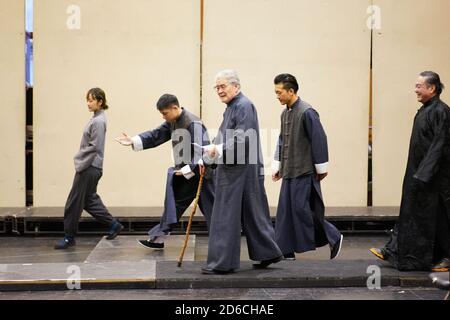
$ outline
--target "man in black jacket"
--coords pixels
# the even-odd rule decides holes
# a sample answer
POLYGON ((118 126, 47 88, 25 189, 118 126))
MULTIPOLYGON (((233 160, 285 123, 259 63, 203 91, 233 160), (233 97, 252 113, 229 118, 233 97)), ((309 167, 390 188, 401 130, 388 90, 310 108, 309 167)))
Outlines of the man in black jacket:
POLYGON ((447 104, 440 100, 440 95, 444 87, 437 73, 430 71, 425 71, 420 74, 417 80, 415 91, 419 102, 423 104, 415 116, 410 143, 408 161, 403 186, 399 218, 388 243, 381 249, 373 248, 369 250, 382 260, 386 260, 400 270, 448 271, 450 266, 450 233, 449 229, 450 195, 450 110, 447 104))

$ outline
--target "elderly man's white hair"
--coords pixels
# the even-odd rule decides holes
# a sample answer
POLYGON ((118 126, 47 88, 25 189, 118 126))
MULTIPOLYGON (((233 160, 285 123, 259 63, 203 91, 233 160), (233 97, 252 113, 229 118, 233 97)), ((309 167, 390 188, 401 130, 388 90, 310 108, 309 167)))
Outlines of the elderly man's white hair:
POLYGON ((223 70, 217 73, 215 77, 215 81, 219 80, 220 79, 224 79, 229 83, 236 84, 240 86, 240 80, 237 74, 237 72, 231 69, 225 69, 227 70, 223 70))

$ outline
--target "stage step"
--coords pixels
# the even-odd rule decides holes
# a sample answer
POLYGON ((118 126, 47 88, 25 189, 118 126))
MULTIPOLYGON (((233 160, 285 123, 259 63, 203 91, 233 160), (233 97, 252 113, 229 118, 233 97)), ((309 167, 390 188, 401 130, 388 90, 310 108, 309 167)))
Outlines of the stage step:
MULTIPOLYGON (((384 233, 393 228, 398 216, 399 207, 326 207, 326 219, 332 223, 343 233, 384 233)), ((64 209, 60 207, 32 207, 28 208, 0 208, 0 218, 9 219, 11 228, 4 227, 4 233, 33 235, 44 234, 63 234, 63 215, 64 209)), ((123 234, 144 234, 152 227, 159 223, 163 207, 110 207, 110 212, 121 221, 124 226, 123 234)), ((84 211, 79 226, 79 234, 104 234, 108 229, 97 222, 84 211)), ((207 233, 206 223, 201 213, 197 212, 193 220, 191 233, 201 235, 207 233)), ((173 234, 181 234, 185 232, 191 208, 189 208, 181 219, 177 227, 173 230, 173 234)), ((276 207, 270 207, 272 221, 275 223, 276 207)), ((0 232, 2 230, 0 221, 0 232)))
POLYGON ((359 287, 375 290, 388 286, 405 287, 432 287, 428 272, 400 272, 383 264, 372 260, 348 260, 326 261, 310 260, 300 261, 283 261, 263 270, 254 269, 250 261, 242 261, 240 270, 236 273, 224 275, 205 275, 200 272, 204 262, 196 261, 185 261, 179 268, 176 261, 126 261, 104 262, 88 262, 79 264, 63 263, 55 263, 16 265, 0 265, 0 291, 19 290, 23 291, 42 290, 105 289, 189 289, 212 288, 264 288, 359 287), (380 278, 379 284, 375 278, 379 272, 380 278))
POLYGON ((73 263, 49 263, 27 264, 6 264, 0 265, 0 291, 62 290, 85 289, 133 289, 142 288, 147 289, 155 287, 155 283, 156 261, 116 261, 114 262, 84 263, 75 264, 73 263))

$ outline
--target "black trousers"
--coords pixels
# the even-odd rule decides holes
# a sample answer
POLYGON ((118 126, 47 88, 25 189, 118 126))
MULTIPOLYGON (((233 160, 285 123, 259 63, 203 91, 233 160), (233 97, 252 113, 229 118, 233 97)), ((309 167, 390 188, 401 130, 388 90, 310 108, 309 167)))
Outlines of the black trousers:
POLYGON ((184 212, 188 208, 195 198, 198 187, 199 179, 199 174, 197 174, 187 181, 183 176, 174 176, 173 187, 176 206, 177 220, 179 221, 184 212))
POLYGON ((75 175, 72 187, 65 205, 64 220, 64 231, 66 236, 74 237, 78 231, 78 224, 83 210, 85 210, 97 220, 109 226, 112 226, 116 220, 109 212, 103 203, 100 197, 97 193, 97 186, 102 174, 102 170, 94 167, 90 167, 81 172, 77 172, 75 175))

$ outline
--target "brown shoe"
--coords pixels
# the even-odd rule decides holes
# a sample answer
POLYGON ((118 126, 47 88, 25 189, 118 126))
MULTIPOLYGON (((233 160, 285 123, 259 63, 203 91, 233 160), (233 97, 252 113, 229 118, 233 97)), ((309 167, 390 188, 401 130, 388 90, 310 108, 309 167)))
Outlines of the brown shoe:
POLYGON ((450 259, 448 258, 444 258, 437 264, 432 267, 431 271, 436 272, 448 272, 450 268, 450 259))
POLYGON ((381 249, 373 248, 372 247, 369 251, 373 254, 378 258, 384 261, 386 260, 386 259, 381 249))

